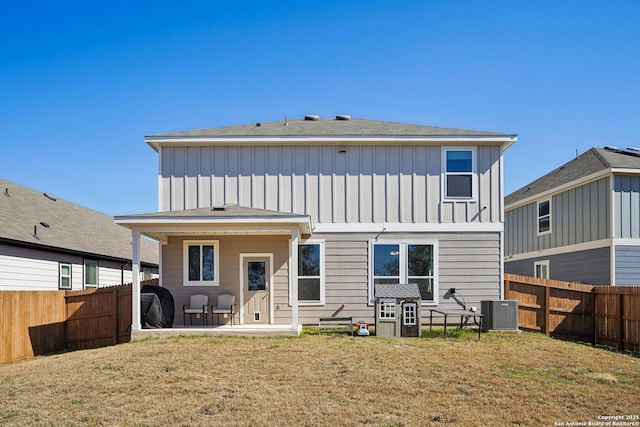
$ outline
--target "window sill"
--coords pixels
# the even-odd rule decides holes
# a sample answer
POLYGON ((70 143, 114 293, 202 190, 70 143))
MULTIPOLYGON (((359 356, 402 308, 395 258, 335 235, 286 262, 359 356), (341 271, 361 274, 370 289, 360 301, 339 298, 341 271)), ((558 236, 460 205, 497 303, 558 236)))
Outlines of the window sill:
POLYGON ((184 281, 183 286, 188 287, 218 287, 220 283, 214 282, 185 282, 184 281))

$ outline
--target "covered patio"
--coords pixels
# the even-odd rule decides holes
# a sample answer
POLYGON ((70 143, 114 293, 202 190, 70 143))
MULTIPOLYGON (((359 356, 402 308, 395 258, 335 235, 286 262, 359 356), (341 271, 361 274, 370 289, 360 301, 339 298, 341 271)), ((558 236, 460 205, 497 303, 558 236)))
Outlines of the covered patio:
POLYGON ((133 253, 132 337, 184 335, 298 335, 301 330, 298 313, 298 243, 312 234, 311 217, 269 210, 248 208, 232 205, 225 205, 220 207, 121 216, 115 217, 116 223, 131 229, 133 253), (140 308, 140 242, 144 237, 160 241, 160 286, 170 291, 175 300, 174 324, 172 328, 142 329, 140 308), (204 316, 192 325, 187 316, 183 323, 183 308, 194 294, 205 295, 204 316), (219 323, 211 312, 221 295, 233 295, 235 299, 234 322, 226 314, 219 323))

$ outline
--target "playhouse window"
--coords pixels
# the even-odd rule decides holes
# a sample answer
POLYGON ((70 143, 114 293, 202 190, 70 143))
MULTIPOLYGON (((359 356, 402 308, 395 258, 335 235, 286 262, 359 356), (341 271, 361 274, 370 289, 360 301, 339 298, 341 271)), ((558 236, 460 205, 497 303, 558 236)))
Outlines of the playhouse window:
POLYGON ((396 307, 395 300, 384 300, 384 299, 380 301, 379 308, 379 319, 395 319, 395 311, 396 307))
POLYGON ((406 326, 413 326, 417 324, 417 320, 416 311, 417 307, 416 305, 412 303, 413 304, 405 304, 403 307, 403 324, 406 326))
POLYGON ((183 251, 184 271, 184 276, 183 278, 185 286, 219 286, 219 245, 218 241, 184 241, 183 251))

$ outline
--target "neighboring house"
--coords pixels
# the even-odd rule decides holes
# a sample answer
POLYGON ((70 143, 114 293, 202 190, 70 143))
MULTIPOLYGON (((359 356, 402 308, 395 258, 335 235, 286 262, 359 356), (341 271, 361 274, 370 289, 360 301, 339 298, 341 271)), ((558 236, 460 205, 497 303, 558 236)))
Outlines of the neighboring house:
POLYGON ((338 315, 373 322, 375 290, 376 283, 418 283, 424 307, 450 304, 441 297, 451 286, 477 307, 481 299, 500 299, 503 268, 503 151, 517 141, 517 135, 443 128, 340 117, 329 119, 307 116, 301 119, 149 135, 145 140, 159 155, 159 212, 115 217, 117 223, 133 230, 134 242, 143 234, 161 241, 161 285, 169 289, 176 299, 176 319, 183 319, 180 310, 191 294, 206 293, 214 303, 218 294, 231 293, 237 296, 237 324, 267 324, 284 325, 317 324, 319 317, 338 315))
MULTIPOLYGON (((113 223, 113 217, 63 200, 49 194, 37 191, 0 179, 0 290, 78 290, 133 282, 131 260, 132 248, 130 231, 113 223)), ((158 273, 158 243, 144 238, 141 242, 141 264, 142 278, 150 278, 158 273)))
POLYGON ((601 285, 640 285, 640 150, 606 147, 591 149, 569 162, 509 195, 505 200, 505 234, 506 238, 505 271, 509 273, 601 285))

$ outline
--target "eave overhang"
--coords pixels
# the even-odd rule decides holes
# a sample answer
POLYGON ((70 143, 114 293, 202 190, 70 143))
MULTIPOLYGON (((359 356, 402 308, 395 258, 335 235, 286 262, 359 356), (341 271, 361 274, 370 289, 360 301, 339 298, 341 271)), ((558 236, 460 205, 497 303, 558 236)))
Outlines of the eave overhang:
POLYGON ((307 145, 311 144, 328 145, 444 145, 500 145, 505 150, 515 143, 518 139, 517 135, 495 136, 355 136, 349 135, 339 136, 334 135, 330 136, 290 136, 268 137, 236 137, 232 136, 218 137, 177 137, 173 136, 161 137, 146 137, 144 141, 157 152, 164 146, 241 146, 264 145, 307 145))
POLYGON ((115 217, 116 224, 138 231, 143 235, 159 240, 163 243, 167 242, 168 236, 213 235, 229 234, 238 235, 255 235, 274 234, 283 235, 290 234, 292 229, 297 229, 299 234, 303 236, 311 236, 312 228, 310 216, 295 216, 291 215, 283 216, 230 217, 209 217, 169 216, 156 215, 148 217, 142 217, 138 215, 131 216, 119 216, 115 217))

